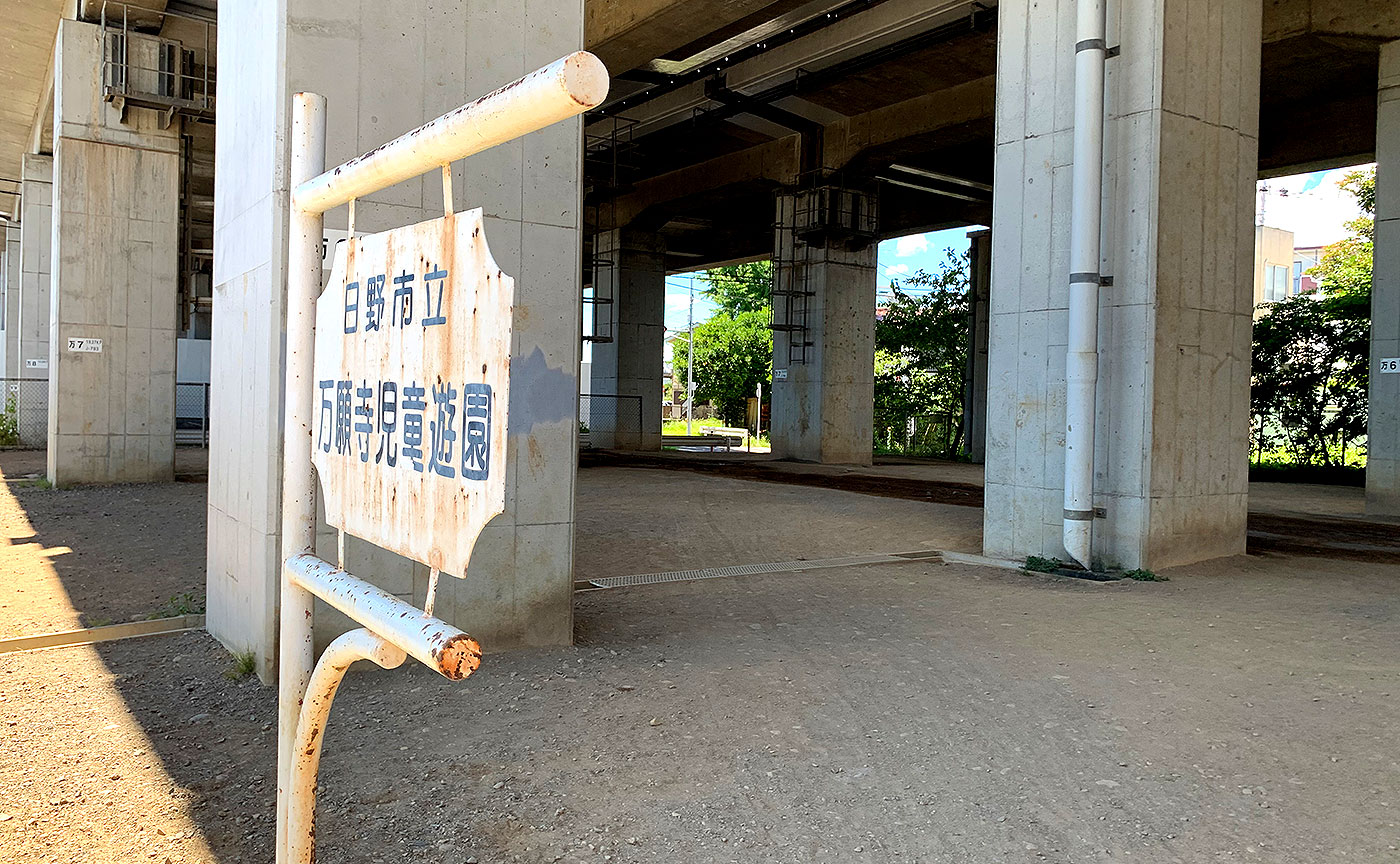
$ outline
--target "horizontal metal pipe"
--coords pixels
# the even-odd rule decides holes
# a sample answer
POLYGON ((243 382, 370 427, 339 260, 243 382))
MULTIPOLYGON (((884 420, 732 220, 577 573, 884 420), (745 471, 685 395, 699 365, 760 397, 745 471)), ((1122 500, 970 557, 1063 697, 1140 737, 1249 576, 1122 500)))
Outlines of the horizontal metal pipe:
POLYGON ((284 568, 289 579, 425 665, 452 680, 465 678, 477 670, 481 661, 481 650, 478 642, 461 630, 423 611, 342 569, 309 554, 301 554, 288 559, 284 568))
POLYGON ((319 213, 542 128, 595 107, 605 99, 609 86, 608 72, 597 56, 581 51, 566 56, 495 91, 466 104, 406 134, 295 187, 292 206, 306 213, 319 213))

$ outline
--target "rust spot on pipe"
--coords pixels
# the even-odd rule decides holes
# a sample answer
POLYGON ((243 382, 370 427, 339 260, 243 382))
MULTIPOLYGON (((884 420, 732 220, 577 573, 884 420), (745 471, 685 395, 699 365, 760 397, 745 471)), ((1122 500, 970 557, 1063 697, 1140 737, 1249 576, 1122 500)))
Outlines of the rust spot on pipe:
POLYGON ((481 648, 476 640, 464 634, 452 638, 443 646, 434 652, 439 672, 450 680, 460 680, 469 676, 479 668, 481 663, 481 648))

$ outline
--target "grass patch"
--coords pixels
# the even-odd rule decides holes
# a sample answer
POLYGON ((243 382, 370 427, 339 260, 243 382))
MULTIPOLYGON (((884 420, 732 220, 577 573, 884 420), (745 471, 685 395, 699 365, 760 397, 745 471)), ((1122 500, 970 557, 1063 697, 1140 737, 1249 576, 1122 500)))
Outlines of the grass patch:
POLYGON ((204 595, 191 592, 184 593, 172 596, 163 605, 147 616, 147 620, 152 620, 190 615, 204 614, 206 607, 204 595))
POLYGON ((224 672, 225 677, 234 681, 241 681, 256 673, 256 657, 253 651, 247 650, 233 653, 233 665, 224 672))
POLYGON ((1064 562, 1056 558, 1046 558, 1032 555, 1027 557, 1023 569, 1029 572, 1048 573, 1054 573, 1060 570, 1064 566, 1064 562))
POLYGON ((1126 571, 1122 574, 1124 578, 1146 582, 1164 582, 1169 581, 1168 577, 1156 574, 1152 571, 1144 569, 1135 569, 1126 571))

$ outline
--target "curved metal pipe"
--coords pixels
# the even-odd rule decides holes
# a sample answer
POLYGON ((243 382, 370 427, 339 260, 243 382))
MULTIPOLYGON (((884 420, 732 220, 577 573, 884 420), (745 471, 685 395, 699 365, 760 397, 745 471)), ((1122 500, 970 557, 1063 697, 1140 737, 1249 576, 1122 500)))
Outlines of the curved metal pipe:
POLYGON ((287 804, 287 861, 293 864, 311 864, 314 858, 315 836, 315 790, 325 728, 336 692, 350 666, 358 660, 369 660, 386 669, 398 668, 408 658, 404 651, 364 628, 348 631, 333 641, 319 659, 312 674, 298 720, 289 779, 291 791, 287 804))

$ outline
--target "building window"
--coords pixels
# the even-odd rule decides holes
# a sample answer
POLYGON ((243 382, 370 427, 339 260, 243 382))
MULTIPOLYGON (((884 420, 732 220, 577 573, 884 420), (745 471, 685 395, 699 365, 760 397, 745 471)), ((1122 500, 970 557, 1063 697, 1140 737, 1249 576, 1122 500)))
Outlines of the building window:
POLYGON ((1301 261, 1295 261, 1293 265, 1293 287, 1292 292, 1295 296, 1301 292, 1301 281, 1303 270, 1303 265, 1301 261))
POLYGON ((1268 264, 1266 268, 1265 291, 1265 300, 1271 302, 1283 300, 1288 296, 1288 285, 1289 275, 1288 268, 1284 266, 1268 264))

